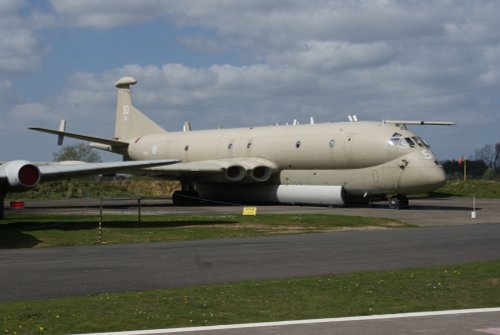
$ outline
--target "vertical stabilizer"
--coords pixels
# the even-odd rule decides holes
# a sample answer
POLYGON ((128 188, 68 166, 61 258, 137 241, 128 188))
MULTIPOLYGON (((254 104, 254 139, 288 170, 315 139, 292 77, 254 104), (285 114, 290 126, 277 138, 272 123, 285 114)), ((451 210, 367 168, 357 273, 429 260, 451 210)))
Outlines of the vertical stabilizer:
POLYGON ((116 82, 115 86, 118 90, 117 96, 117 100, 114 138, 121 141, 146 135, 166 132, 165 130, 138 110, 132 105, 130 86, 135 84, 138 82, 135 78, 127 76, 122 78, 116 82))

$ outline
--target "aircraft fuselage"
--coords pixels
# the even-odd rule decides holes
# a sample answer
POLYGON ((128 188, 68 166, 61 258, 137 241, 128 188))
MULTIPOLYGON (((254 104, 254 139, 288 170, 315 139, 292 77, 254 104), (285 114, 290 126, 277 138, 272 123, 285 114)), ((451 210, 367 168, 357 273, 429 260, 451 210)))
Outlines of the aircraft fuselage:
MULTIPOLYGON (((332 123, 225 129, 162 133, 134 138, 130 140, 127 155, 131 160, 176 158, 185 163, 198 161, 252 158, 258 157, 272 162, 277 172, 266 182, 272 184, 299 185, 341 185, 349 194, 360 195, 386 194, 390 193, 407 194, 430 191, 444 183, 444 172, 430 148, 413 133, 396 125, 379 122, 342 122, 332 123), (390 143, 395 133, 402 142, 405 138, 418 139, 411 147, 408 143, 390 143)), ((202 184, 222 182, 220 178, 211 179, 210 176, 193 177, 193 181, 202 184)))

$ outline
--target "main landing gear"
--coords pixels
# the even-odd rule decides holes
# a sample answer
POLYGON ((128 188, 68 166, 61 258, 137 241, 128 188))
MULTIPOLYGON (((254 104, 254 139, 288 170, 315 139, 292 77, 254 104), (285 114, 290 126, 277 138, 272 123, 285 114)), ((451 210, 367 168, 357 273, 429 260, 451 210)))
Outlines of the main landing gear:
POLYGON ((195 188, 195 186, 188 178, 183 178, 180 180, 181 184, 181 191, 175 191, 172 195, 172 200, 174 205, 183 206, 191 206, 198 205, 201 203, 199 195, 195 188))
POLYGON ((391 197, 389 200, 389 208, 392 209, 402 209, 409 208, 409 202, 408 198, 404 195, 398 195, 391 197))
POLYGON ((181 206, 192 206, 201 204, 198 192, 194 191, 175 191, 172 195, 172 200, 174 205, 181 206))

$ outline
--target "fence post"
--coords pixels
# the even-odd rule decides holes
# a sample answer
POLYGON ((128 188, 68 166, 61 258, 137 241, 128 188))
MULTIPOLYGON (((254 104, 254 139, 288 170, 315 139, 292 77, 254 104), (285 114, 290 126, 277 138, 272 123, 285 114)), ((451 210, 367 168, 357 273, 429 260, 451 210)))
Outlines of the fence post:
POLYGON ((103 213, 103 209, 102 198, 100 198, 100 203, 99 218, 98 235, 98 243, 101 244, 102 242, 102 225, 103 213))
POLYGON ((138 222, 141 223, 141 198, 138 198, 138 222))

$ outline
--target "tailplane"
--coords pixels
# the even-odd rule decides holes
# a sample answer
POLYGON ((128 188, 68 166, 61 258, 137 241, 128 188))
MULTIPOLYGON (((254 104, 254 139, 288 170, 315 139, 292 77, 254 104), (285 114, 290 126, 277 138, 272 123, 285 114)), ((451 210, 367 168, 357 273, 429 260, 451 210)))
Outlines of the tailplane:
POLYGON ((116 113, 114 139, 120 141, 126 140, 147 135, 159 133, 165 133, 166 131, 161 127, 133 106, 131 97, 130 86, 135 84, 138 82, 135 78, 127 76, 122 78, 116 82, 115 86, 118 90, 117 98, 116 113))

